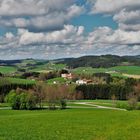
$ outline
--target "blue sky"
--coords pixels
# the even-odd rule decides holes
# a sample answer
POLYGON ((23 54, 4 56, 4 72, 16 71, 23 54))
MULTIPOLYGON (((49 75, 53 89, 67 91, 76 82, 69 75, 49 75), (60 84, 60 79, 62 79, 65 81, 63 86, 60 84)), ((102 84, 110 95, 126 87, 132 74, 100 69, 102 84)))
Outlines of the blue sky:
POLYGON ((85 55, 100 55, 104 54, 127 55, 140 55, 140 1, 128 0, 119 1, 109 0, 52 0, 12 0, 1 0, 0 3, 0 59, 13 59, 30 58, 53 59, 65 57, 79 57, 85 55))
POLYGON ((114 20, 113 22, 112 16, 104 16, 101 14, 94 15, 88 14, 84 14, 80 16, 73 19, 72 20, 70 23, 76 26, 83 26, 85 27, 85 31, 88 32, 94 31, 93 30, 93 29, 103 26, 107 26, 113 29, 116 29, 118 25, 117 24, 114 20))

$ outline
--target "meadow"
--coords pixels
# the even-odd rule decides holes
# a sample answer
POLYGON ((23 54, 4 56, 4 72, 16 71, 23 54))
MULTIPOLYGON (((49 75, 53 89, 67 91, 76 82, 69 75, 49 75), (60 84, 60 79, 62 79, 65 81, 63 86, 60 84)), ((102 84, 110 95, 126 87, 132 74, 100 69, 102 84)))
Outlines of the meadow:
POLYGON ((100 109, 65 109, 67 110, 62 110, 50 111, 46 110, 34 111, 22 111, 4 110, 0 110, 0 140, 139 140, 140 138, 140 111, 120 111, 100 109))
POLYGON ((13 73, 17 71, 16 67, 10 66, 0 66, 0 72, 3 74, 8 74, 13 73))
POLYGON ((122 77, 126 78, 124 77, 129 77, 129 75, 132 76, 140 75, 140 66, 114 66, 116 67, 106 68, 99 68, 85 67, 81 67, 73 69, 73 73, 79 74, 84 73, 82 74, 87 74, 102 73, 109 73, 113 76, 118 76, 122 77), (128 75, 125 75, 126 74, 128 75))
POLYGON ((37 81, 28 79, 14 78, 6 78, 7 80, 14 84, 36 84, 34 83, 37 81))

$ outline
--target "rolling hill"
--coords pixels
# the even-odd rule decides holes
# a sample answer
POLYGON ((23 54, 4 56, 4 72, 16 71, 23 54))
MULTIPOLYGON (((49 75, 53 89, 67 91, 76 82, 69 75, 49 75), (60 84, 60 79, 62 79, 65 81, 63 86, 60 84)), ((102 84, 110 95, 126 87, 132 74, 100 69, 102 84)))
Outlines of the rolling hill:
POLYGON ((120 65, 127 66, 140 66, 140 56, 124 56, 108 55, 103 55, 99 56, 85 56, 77 58, 74 58, 64 59, 59 62, 56 63, 62 63, 67 65, 72 68, 82 67, 86 67, 101 68, 101 67, 103 68, 107 68, 117 66, 122 66, 120 65))

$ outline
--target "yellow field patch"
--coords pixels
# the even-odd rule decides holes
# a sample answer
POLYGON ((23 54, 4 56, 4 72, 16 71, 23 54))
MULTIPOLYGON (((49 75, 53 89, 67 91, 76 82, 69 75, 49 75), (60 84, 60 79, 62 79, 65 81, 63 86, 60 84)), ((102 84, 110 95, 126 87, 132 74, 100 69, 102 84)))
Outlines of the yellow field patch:
POLYGON ((140 75, 135 75, 125 74, 121 74, 124 76, 131 78, 140 79, 140 75))

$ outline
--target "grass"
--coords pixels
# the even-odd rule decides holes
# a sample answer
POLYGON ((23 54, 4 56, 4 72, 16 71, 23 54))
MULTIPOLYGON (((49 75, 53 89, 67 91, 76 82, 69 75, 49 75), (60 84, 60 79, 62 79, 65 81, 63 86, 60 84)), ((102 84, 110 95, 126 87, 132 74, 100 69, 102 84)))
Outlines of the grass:
POLYGON ((47 83, 52 84, 55 82, 59 84, 62 84, 67 82, 70 81, 62 77, 57 77, 59 78, 55 78, 47 80, 47 83))
POLYGON ((8 74, 16 72, 17 69, 15 67, 11 66, 0 66, 0 72, 4 74, 8 74))
POLYGON ((0 103, 0 108, 4 107, 8 107, 11 106, 7 103, 0 103))
POLYGON ((41 72, 44 73, 42 72, 46 73, 50 71, 57 71, 65 68, 67 66, 64 64, 56 64, 52 63, 48 63, 46 64, 40 65, 30 70, 31 71, 37 72, 41 72))
POLYGON ((100 72, 104 73, 107 72, 111 72, 109 73, 113 76, 126 77, 128 77, 123 75, 123 74, 138 75, 140 75, 140 67, 138 66, 115 66, 117 67, 105 68, 98 68, 84 67, 80 67, 73 70, 73 73, 80 74, 82 73, 87 74, 91 74, 91 75, 95 73, 100 73, 100 72), (115 73, 112 71, 116 71, 115 73))
MULTIPOLYGON (((112 101, 114 100, 80 100, 76 101, 71 101, 68 103, 72 105, 71 106, 77 105, 75 106, 79 105, 75 103, 79 103, 84 102, 87 104, 83 105, 88 107, 89 105, 91 107, 95 105, 99 106, 108 107, 118 108, 125 109, 129 109, 129 106, 128 101, 116 100, 112 101)), ((137 106, 140 107, 140 102, 138 102, 137 106)))
POLYGON ((12 83, 25 84, 35 84, 36 81, 27 79, 13 78, 8 78, 6 79, 12 83))
POLYGON ((119 72, 129 74, 140 75, 140 66, 118 66, 114 67, 108 69, 110 70, 115 70, 119 72))
POLYGON ((0 140, 139 140, 140 138, 140 111, 118 111, 98 109, 68 109, 64 110, 48 111, 47 110, 41 111, 20 111, 4 110, 0 110, 0 140))
POLYGON ((107 107, 112 107, 121 108, 125 108, 127 105, 128 104, 127 101, 123 101, 117 100, 114 101, 110 100, 80 100, 76 101, 71 101, 68 103, 72 106, 76 106, 80 105, 81 106, 81 104, 76 104, 78 103, 85 102, 88 104, 86 105, 87 104, 83 105, 82 106, 86 106, 89 107, 87 106, 92 107, 93 105, 97 105, 107 107))

